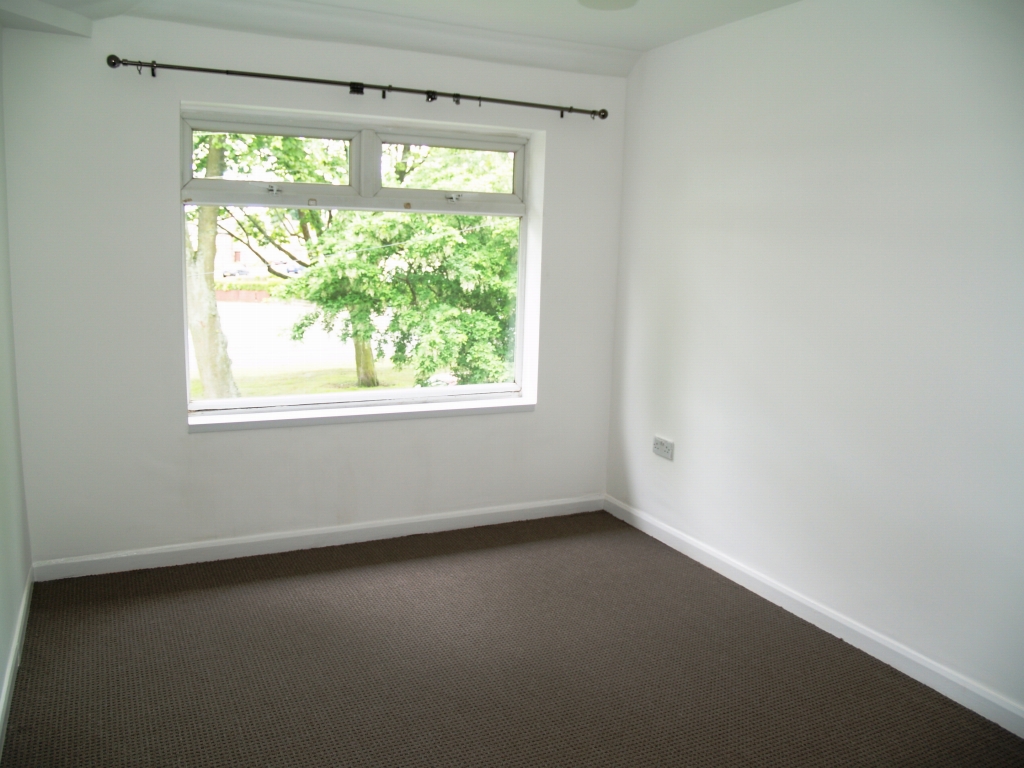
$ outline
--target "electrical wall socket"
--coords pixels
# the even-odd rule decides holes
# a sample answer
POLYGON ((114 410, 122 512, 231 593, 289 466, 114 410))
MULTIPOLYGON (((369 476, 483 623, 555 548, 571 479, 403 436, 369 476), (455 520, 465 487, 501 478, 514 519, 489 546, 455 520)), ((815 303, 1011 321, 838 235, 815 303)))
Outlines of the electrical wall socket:
POLYGON ((653 452, 657 455, 670 461, 674 460, 674 442, 670 440, 656 436, 655 435, 653 443, 653 452))

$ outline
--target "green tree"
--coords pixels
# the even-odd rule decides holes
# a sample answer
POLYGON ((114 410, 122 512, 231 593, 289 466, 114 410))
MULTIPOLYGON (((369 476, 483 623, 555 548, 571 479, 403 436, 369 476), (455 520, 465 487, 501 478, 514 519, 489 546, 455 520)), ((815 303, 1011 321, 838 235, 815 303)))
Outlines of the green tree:
POLYGON ((386 343, 393 347, 392 362, 398 367, 412 366, 418 384, 425 385, 439 371, 450 371, 460 383, 502 382, 512 378, 517 277, 518 219, 501 217, 388 213, 344 212, 324 235, 324 255, 304 273, 281 288, 280 295, 308 300, 317 307, 295 326, 294 338, 301 338, 307 328, 319 321, 329 331, 337 330, 342 338, 374 337, 377 354, 382 357, 386 343))
MULTIPOLYGON (((395 367, 413 367, 417 383, 424 385, 439 371, 450 371, 460 384, 510 380, 514 337, 519 222, 518 218, 273 208, 200 207, 196 215, 200 244, 189 253, 204 253, 205 280, 189 275, 190 330, 193 298, 201 316, 217 317, 212 277, 216 230, 229 235, 263 260, 271 273, 290 280, 277 294, 310 302, 316 307, 292 329, 297 340, 316 322, 354 344, 359 386, 378 386, 375 364, 390 346, 395 367), (300 277, 279 269, 268 250, 307 269, 300 277)), ((335 184, 348 182, 347 143, 292 137, 195 133, 195 175, 201 176, 335 184)), ((386 185, 504 191, 511 172, 511 155, 401 144, 383 147, 386 185)), ((230 376, 230 362, 217 321, 221 355, 210 358, 199 366, 205 390, 210 394, 218 381, 230 376)))

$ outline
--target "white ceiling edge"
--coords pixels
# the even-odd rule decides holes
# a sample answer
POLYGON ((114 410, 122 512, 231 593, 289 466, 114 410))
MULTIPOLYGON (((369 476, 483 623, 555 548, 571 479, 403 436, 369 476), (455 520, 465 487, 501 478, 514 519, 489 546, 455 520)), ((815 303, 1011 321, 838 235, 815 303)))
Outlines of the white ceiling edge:
POLYGON ((0 26, 12 28, 86 37, 91 37, 92 29, 92 20, 77 13, 54 6, 40 0, 0 0, 0 26))
POLYGON ((269 1, 256 4, 242 0, 173 0, 166 3, 150 2, 130 10, 129 14, 146 18, 271 35, 349 43, 589 74, 625 77, 643 54, 638 51, 554 40, 409 19, 359 10, 310 5, 306 7, 269 1))

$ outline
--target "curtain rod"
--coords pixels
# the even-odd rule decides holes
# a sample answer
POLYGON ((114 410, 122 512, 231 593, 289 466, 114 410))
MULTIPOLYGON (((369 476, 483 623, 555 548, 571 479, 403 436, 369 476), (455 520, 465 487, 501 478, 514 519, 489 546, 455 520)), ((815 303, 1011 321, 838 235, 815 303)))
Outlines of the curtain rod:
POLYGON ((123 65, 135 67, 140 75, 143 69, 150 69, 152 77, 156 77, 156 69, 163 69, 205 73, 346 87, 350 94, 363 95, 367 89, 381 91, 381 98, 386 98, 389 92, 423 95, 429 103, 435 101, 442 97, 452 99, 455 104, 460 104, 462 100, 477 101, 479 107, 484 102, 488 103, 547 110, 560 112, 560 117, 564 118, 565 114, 584 114, 594 118, 607 119, 608 113, 607 109, 591 110, 579 108, 456 93, 381 85, 350 81, 345 81, 225 69, 219 69, 123 59, 111 53, 106 59, 108 66, 115 69, 123 65))

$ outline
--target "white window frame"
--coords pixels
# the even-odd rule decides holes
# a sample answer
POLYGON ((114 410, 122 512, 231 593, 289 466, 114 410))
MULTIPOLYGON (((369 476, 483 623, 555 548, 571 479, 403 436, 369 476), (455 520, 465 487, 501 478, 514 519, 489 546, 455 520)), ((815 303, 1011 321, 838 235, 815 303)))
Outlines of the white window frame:
POLYGON ((360 116, 182 103, 181 118, 181 199, 182 233, 185 238, 184 213, 185 205, 216 205, 359 210, 514 216, 520 218, 514 383, 308 395, 192 401, 188 393, 189 375, 185 364, 189 432, 533 409, 537 399, 540 278, 540 247, 543 182, 544 133, 360 116), (192 178, 192 130, 345 139, 350 141, 349 185, 192 178), (407 143, 515 153, 512 194, 388 188, 381 186, 381 143, 407 143))

